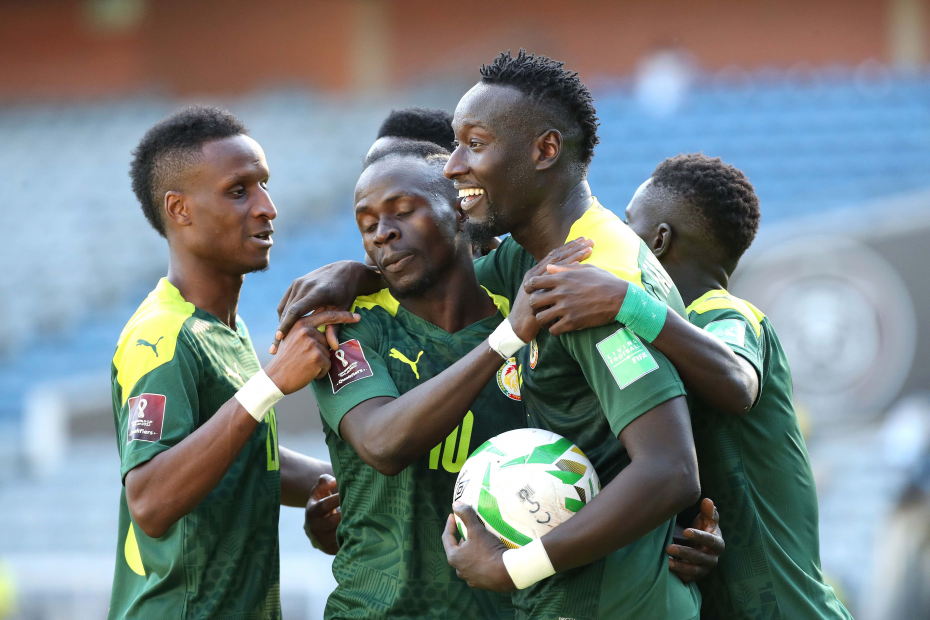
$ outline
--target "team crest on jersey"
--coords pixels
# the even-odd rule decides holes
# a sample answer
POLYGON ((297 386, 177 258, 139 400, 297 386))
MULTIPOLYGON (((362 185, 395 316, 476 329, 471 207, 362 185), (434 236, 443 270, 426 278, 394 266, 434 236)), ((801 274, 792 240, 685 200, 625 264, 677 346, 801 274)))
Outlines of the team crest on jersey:
POLYGON ((538 361, 539 353, 537 343, 535 337, 530 344, 530 368, 535 369, 538 361))
POLYGON ((497 374, 497 383, 504 395, 513 400, 520 401, 521 399, 517 362, 515 357, 510 357, 500 369, 497 374))

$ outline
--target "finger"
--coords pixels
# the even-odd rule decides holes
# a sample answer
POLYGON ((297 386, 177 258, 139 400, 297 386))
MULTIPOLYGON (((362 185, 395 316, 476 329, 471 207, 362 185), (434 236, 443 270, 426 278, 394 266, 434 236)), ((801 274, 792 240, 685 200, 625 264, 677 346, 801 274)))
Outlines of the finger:
MULTIPOLYGON (((457 502, 453 504, 453 512, 463 523, 465 527, 469 532, 474 531, 473 528, 480 528, 485 529, 483 524, 472 507, 469 505, 462 502, 457 502)), ((472 537, 470 533, 468 537, 472 537)))
POLYGON ((337 481, 334 476, 325 473, 320 475, 317 484, 317 489, 325 489, 327 492, 327 496, 333 489, 337 488, 337 481))
MULTIPOLYGON (((555 322, 548 328, 551 335, 556 336, 572 331, 576 331, 575 325, 571 320, 564 316, 555 322)), ((537 316, 537 321, 541 324, 546 324, 537 316)))
POLYGON ((361 315, 343 310, 331 309, 315 312, 311 315, 302 319, 308 321, 308 323, 314 327, 339 323, 357 323, 360 319, 361 315))
POLYGON ((717 565, 718 557, 708 554, 700 550, 681 545, 670 545, 667 550, 668 554, 678 560, 701 566, 712 568, 717 565))
POLYGON ((565 276, 561 276, 547 273, 529 278, 524 285, 525 292, 530 293, 540 290, 545 290, 552 289, 564 282, 565 276))
POLYGON ((454 517, 450 514, 448 518, 441 538, 449 563, 452 564, 453 557, 459 546, 456 536, 456 526, 454 517))
POLYGON ((332 324, 328 324, 325 329, 325 333, 327 342, 331 350, 335 351, 339 350, 338 330, 338 326, 332 324))
POLYGON ((562 257, 557 260, 551 260, 547 266, 554 265, 569 265, 578 263, 588 257, 593 253, 593 249, 589 246, 583 246, 570 253, 567 253, 562 257))
POLYGON ((551 264, 547 266, 547 272, 551 274, 562 273, 582 269, 586 269, 590 267, 588 265, 570 264, 563 265, 561 264, 551 264))
POLYGON ((305 310, 300 300, 292 303, 287 306, 279 322, 278 328, 276 332, 275 339, 272 346, 276 348, 284 338, 290 331, 296 322, 302 318, 310 309, 305 310))
POLYGON ((540 311, 556 304, 561 297, 561 294, 553 291, 545 290, 540 290, 531 294, 529 299, 530 307, 535 311, 540 311))
POLYGON ((702 577, 707 574, 707 571, 702 568, 683 562, 677 561, 670 558, 669 561, 669 569, 676 574, 683 583, 691 583, 697 578, 702 577))
POLYGON ((317 538, 321 539, 334 533, 341 521, 341 513, 337 512, 314 519, 310 525, 310 529, 317 538))
POLYGON ((724 551, 725 547, 725 543, 723 539, 711 533, 691 528, 684 530, 683 536, 691 543, 691 546, 700 547, 705 547, 710 551, 718 555, 724 551))
POLYGON ((555 326, 554 322, 564 317, 565 309, 558 305, 554 305, 537 312, 535 315, 538 323, 543 326, 553 323, 550 327, 550 333, 557 335, 553 330, 555 326))
POLYGON ((308 507, 307 512, 308 518, 317 519, 323 518, 331 513, 340 506, 340 499, 338 494, 334 494, 326 497, 314 503, 308 507))
POLYGON ((713 501, 709 498, 703 498, 700 511, 702 516, 706 519, 714 522, 715 523, 719 523, 719 515, 713 501))
POLYGON ((295 280, 288 287, 281 299, 277 307, 277 312, 280 320, 285 310, 289 304, 291 299, 293 289, 294 289, 295 280))

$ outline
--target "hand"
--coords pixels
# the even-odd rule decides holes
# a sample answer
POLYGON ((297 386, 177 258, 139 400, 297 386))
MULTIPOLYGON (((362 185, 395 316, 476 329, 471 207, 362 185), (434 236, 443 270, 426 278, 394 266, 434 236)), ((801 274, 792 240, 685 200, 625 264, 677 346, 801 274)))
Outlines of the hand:
POLYGON ((552 335, 604 325, 613 322, 623 303, 629 283, 600 268, 590 265, 549 265, 546 273, 525 281, 524 288, 530 294, 530 303, 536 313, 536 319, 540 325, 550 324, 549 330, 552 335))
POLYGON ((514 331, 524 342, 528 342, 536 336, 542 324, 536 317, 536 308, 530 294, 533 290, 527 290, 527 284, 545 273, 548 266, 559 266, 575 264, 588 257, 592 251, 593 241, 582 238, 578 238, 548 253, 546 257, 526 273, 510 313, 509 318, 514 331))
POLYGON ((500 540, 488 531, 470 506, 457 501, 453 506, 453 511, 462 521, 468 531, 468 540, 458 543, 456 523, 453 515, 449 515, 442 539, 448 562, 456 571, 457 576, 466 581, 469 587, 501 592, 508 592, 516 589, 503 562, 502 556, 506 548, 500 540))
POLYGON ((329 555, 335 555, 340 548, 336 538, 336 530, 341 520, 341 509, 336 479, 332 475, 322 474, 310 497, 305 510, 305 517, 304 530, 314 548, 318 549, 329 555))
POLYGON ((719 559, 725 549, 725 543, 719 525, 719 515, 713 503, 708 497, 702 501, 700 512, 691 527, 685 530, 683 536, 689 540, 687 546, 672 544, 666 549, 669 556, 669 567, 685 584, 706 576, 716 567, 719 559))
MULTIPOLYGON (((325 307, 330 307, 341 310, 348 310, 357 296, 375 292, 382 288, 380 274, 371 267, 355 261, 340 261, 320 268, 292 282, 278 306, 279 326, 270 349, 272 355, 276 354, 280 343, 300 318, 315 310, 325 307), (377 283, 380 288, 374 288, 377 283)), ((338 341, 335 327, 328 327, 326 335, 332 349, 338 349, 338 341)))
POLYGON ((317 328, 321 326, 345 323, 354 323, 360 320, 360 315, 338 310, 327 310, 314 313, 297 321, 290 333, 281 343, 280 352, 265 369, 267 375, 285 395, 298 391, 307 385, 310 381, 324 377, 330 368, 330 349, 324 336, 317 328))

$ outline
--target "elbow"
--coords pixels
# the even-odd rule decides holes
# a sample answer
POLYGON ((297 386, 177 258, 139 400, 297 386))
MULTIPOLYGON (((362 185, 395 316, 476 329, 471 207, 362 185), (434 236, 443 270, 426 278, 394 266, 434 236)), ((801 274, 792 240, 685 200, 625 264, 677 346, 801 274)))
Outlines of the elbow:
POLYGON ((756 391, 754 388, 754 383, 750 378, 741 374, 738 376, 730 377, 728 381, 728 388, 726 391, 728 397, 717 404, 717 408, 723 413, 729 415, 738 415, 743 414, 750 410, 755 403, 756 395, 756 391))
POLYGON ((670 509, 673 514, 677 514, 682 510, 691 506, 700 500, 701 488, 698 467, 696 459, 693 455, 692 458, 680 460, 675 466, 672 473, 669 488, 674 489, 673 496, 670 503, 674 506, 670 509))
POLYGON ((170 527, 170 523, 165 522, 165 520, 158 515, 159 511, 154 506, 150 506, 148 502, 139 500, 131 501, 127 497, 127 502, 132 521, 150 538, 156 539, 162 537, 170 527))
POLYGON ((403 458, 400 449, 383 438, 375 438, 365 442, 360 455, 367 464, 383 475, 391 477, 398 475, 409 465, 409 461, 403 458))

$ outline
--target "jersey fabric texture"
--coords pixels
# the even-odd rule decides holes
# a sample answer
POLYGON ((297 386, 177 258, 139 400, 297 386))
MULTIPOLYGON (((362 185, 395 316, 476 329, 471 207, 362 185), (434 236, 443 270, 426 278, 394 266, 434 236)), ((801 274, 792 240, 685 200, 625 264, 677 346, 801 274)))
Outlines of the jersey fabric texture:
POLYGON ((719 508, 721 528, 726 537, 726 549, 716 569, 699 582, 703 596, 703 618, 745 620, 761 618, 851 619, 850 615, 837 598, 831 586, 825 584, 820 568, 817 497, 809 458, 793 405, 792 379, 784 351, 768 318, 752 305, 721 290, 711 290, 688 306, 689 322, 721 338, 733 351, 751 363, 759 375, 759 394, 756 404, 743 415, 718 414, 694 398, 691 406, 694 436, 699 462, 703 495, 712 498, 719 508))
MULTIPOLYGON (((575 443, 592 462, 603 486, 607 484, 631 461, 617 435, 633 420, 665 401, 686 394, 676 371, 663 355, 620 324, 615 324, 553 336, 545 328, 518 354, 521 389, 528 425, 554 431, 575 443)), ((699 614, 700 596, 695 586, 684 584, 668 570, 667 548, 674 532, 674 518, 639 539, 592 564, 557 574, 513 595, 519 618, 538 620, 618 620, 652 618, 667 620, 690 620, 699 614)), ((684 304, 667 274, 645 245, 617 216, 596 202, 573 225, 567 240, 583 237, 594 240, 593 253, 583 262, 597 266, 640 287, 684 316, 684 304)), ((514 299, 526 271, 536 264, 531 255, 509 237, 493 252, 478 261, 475 268, 483 285, 514 299)))
MULTIPOLYGON (((273 409, 256 429, 216 489, 158 539, 148 537, 131 519, 124 487, 120 499, 118 544, 109 618, 140 618, 268 620, 280 618, 278 524, 280 505, 280 477, 275 413, 273 409)), ((114 417, 123 480, 129 471, 175 445, 202 426, 260 367, 244 322, 237 319, 235 332, 210 314, 185 301, 178 290, 163 277, 122 331, 111 366, 114 417)))
MULTIPOLYGON (((362 364, 363 373, 347 365, 347 376, 361 377, 344 381, 327 378, 313 382, 341 498, 342 520, 336 533, 340 548, 332 566, 338 585, 328 600, 324 618, 475 620, 514 618, 509 595, 468 588, 448 564, 440 538, 451 508, 457 475, 471 451, 492 437, 512 429, 525 427, 517 384, 515 361, 503 366, 496 381, 489 382, 462 421, 446 439, 394 477, 384 475, 365 463, 338 432, 343 415, 365 400, 379 396, 398 397, 445 370, 484 341, 508 313, 509 303, 502 297, 493 298, 499 310, 492 316, 451 334, 406 310, 385 290, 356 300, 354 311, 362 315, 359 323, 344 326, 339 337, 346 342, 340 348, 350 352, 359 342, 364 359, 356 354, 352 364, 362 364)), ((334 369, 344 365, 335 352, 333 359, 334 369)))

